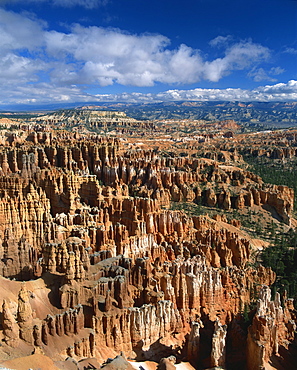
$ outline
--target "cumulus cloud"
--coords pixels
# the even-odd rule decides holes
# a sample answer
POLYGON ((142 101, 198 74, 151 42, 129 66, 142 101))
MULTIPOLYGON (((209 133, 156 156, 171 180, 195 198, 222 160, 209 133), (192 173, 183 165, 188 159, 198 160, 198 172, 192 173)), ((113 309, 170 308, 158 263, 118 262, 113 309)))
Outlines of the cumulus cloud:
POLYGON ((20 56, 10 53, 1 58, 0 59, 0 84, 4 87, 8 85, 10 86, 34 82, 38 82, 38 73, 44 70, 45 65, 44 65, 43 61, 37 60, 32 61, 31 59, 20 56))
MULTIPOLYGON (((170 49, 170 41, 166 36, 155 34, 130 34, 124 31, 117 29, 97 27, 84 27, 78 24, 73 26, 68 34, 47 29, 45 23, 26 16, 2 10, 0 12, 0 29, 2 36, 0 43, 2 51, 18 53, 23 50, 43 56, 44 61, 52 71, 49 77, 54 83, 71 84, 97 84, 101 86, 111 85, 115 83, 136 86, 152 86, 157 82, 169 84, 180 84, 195 83, 203 79, 215 82, 235 70, 245 70, 254 64, 269 58, 270 53, 268 48, 250 41, 242 41, 234 44, 227 48, 222 57, 212 60, 206 60, 200 51, 183 44, 174 50, 170 49)), ((35 56, 31 55, 33 64, 35 56)))
MULTIPOLYGON (((62 99, 89 101, 93 99, 102 99, 97 96, 93 97, 83 92, 88 86, 102 87, 117 84, 143 87, 161 83, 174 85, 191 84, 204 80, 216 82, 234 71, 252 71, 250 76, 261 81, 265 73, 269 81, 274 81, 271 76, 280 74, 283 70, 279 67, 273 67, 267 72, 261 70, 260 63, 269 60, 271 51, 266 47, 248 40, 233 42, 232 38, 219 36, 210 43, 214 46, 226 46, 220 49, 221 56, 214 59, 207 58, 201 51, 182 44, 173 49, 168 38, 159 34, 132 34, 119 29, 98 27, 84 27, 78 24, 72 25, 67 33, 49 29, 46 23, 29 14, 17 14, 0 8, 0 83, 3 91, 7 91, 7 85, 12 89, 9 95, 13 100, 13 87, 20 100, 22 92, 28 94, 24 99, 38 99, 42 101, 47 95, 49 100, 62 99)), ((194 95, 212 99, 221 94, 216 90, 205 90, 197 89, 194 95)), ((54 0, 57 4, 72 5, 80 3, 80 0, 54 0)), ((148 95, 133 95, 133 99, 158 99, 148 95)), ((180 90, 172 90, 165 95, 179 98, 180 90)), ((189 100, 193 95, 192 91, 183 93, 184 98, 189 100)), ((224 89, 224 93, 231 97, 237 91, 224 89)), ((7 102, 7 96, 0 92, 0 100, 7 102)), ((95 0, 83 1, 90 6, 95 4, 95 0)), ((131 99, 131 94, 125 96, 131 99)))
MULTIPOLYGON (((254 64, 268 59, 270 55, 269 49, 251 41, 241 41, 226 49, 223 57, 211 61, 205 60, 200 52, 182 43, 176 50, 170 50, 170 40, 162 35, 132 35, 118 29, 107 29, 99 27, 83 27, 79 25, 75 25, 69 34, 53 31, 49 32, 45 35, 48 54, 57 58, 70 57, 84 65, 78 64, 78 68, 70 76, 69 83, 88 83, 92 80, 103 86, 114 83, 137 86, 153 86, 156 82, 176 84, 194 83, 204 79, 215 82, 235 70, 245 70, 254 64)), ((65 77, 68 74, 66 70, 65 77)))
POLYGON ((36 20, 32 14, 32 16, 26 15, 26 16, 12 12, 0 9, 0 55, 8 51, 17 50, 26 50, 31 51, 42 45, 44 41, 44 30, 46 27, 46 23, 40 20, 36 20))
MULTIPOLYGON (((280 83, 273 85, 268 85, 257 88, 256 90, 262 93, 269 94, 275 96, 284 94, 288 94, 290 96, 297 93, 297 81, 295 80, 291 80, 287 82, 289 83, 280 83)), ((293 99, 296 99, 297 95, 296 97, 293 99)))
POLYGON ((37 85, 27 86, 17 86, 13 89, 6 89, 4 92, 0 91, 0 97, 2 102, 2 106, 9 104, 35 104, 58 103, 114 102, 145 103, 176 101, 241 101, 245 102, 256 101, 282 101, 297 100, 297 80, 292 80, 287 83, 281 83, 273 85, 267 85, 251 90, 237 88, 217 89, 207 89, 199 88, 188 90, 181 90, 175 89, 169 90, 155 94, 133 93, 109 94, 88 94, 84 92, 77 86, 56 86, 46 83, 41 83, 37 85))
POLYGON ((297 81, 292 80, 287 83, 278 83, 280 84, 262 86, 252 90, 241 89, 239 88, 215 89, 205 89, 199 88, 188 90, 179 90, 175 89, 155 94, 146 94, 134 93, 130 94, 126 93, 122 94, 98 94, 94 96, 98 101, 105 102, 110 101, 133 102, 148 102, 181 101, 242 101, 246 102, 251 101, 280 101, 297 100, 297 81))
POLYGON ((266 60, 270 57, 270 50, 266 47, 259 44, 254 43, 250 40, 246 41, 242 41, 233 45, 227 49, 225 58, 227 59, 229 64, 235 69, 244 69, 248 67, 253 63, 260 62, 266 60))
POLYGON ((262 45, 254 43, 251 40, 239 42, 226 49, 224 58, 218 58, 210 62, 206 61, 204 66, 206 79, 215 82, 219 81, 223 77, 235 70, 244 70, 250 68, 252 65, 269 59, 270 55, 270 50, 262 45))
POLYGON ((205 101, 213 100, 234 101, 278 101, 297 100, 297 80, 291 80, 286 83, 280 83, 273 85, 269 85, 261 86, 252 90, 238 89, 229 88, 227 89, 204 89, 182 90, 172 90, 161 94, 162 98, 165 100, 182 100, 205 101))

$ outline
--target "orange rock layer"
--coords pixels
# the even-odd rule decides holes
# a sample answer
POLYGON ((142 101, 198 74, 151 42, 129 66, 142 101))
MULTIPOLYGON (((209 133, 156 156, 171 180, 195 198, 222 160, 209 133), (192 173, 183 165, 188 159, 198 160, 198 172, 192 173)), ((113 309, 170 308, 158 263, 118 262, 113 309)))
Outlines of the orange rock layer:
POLYGON ((18 299, 3 301, 1 334, 5 346, 14 348, 25 342, 27 354, 38 348, 57 362, 70 357, 75 361, 96 356, 101 362, 122 352, 127 356, 140 359, 161 358, 165 354, 188 359, 197 369, 246 363, 249 352, 238 357, 233 356, 233 349, 243 350, 248 342, 248 351, 256 352, 258 360, 248 362, 248 369, 256 369, 276 353, 278 343, 294 342, 294 326, 296 322, 292 306, 281 307, 278 301, 273 308, 267 300, 259 306, 248 336, 242 328, 240 313, 259 296, 263 302, 262 285, 272 285, 276 274, 262 266, 252 267, 249 262, 255 248, 248 236, 236 227, 236 221, 231 225, 218 218, 214 220, 206 216, 188 216, 182 211, 169 210, 170 202, 193 201, 224 209, 249 207, 268 204, 289 224, 292 210, 294 191, 284 186, 269 186, 252 173, 211 160, 176 157, 164 158, 151 151, 127 151, 118 140, 103 139, 95 136, 85 138, 68 134, 43 133, 29 133, 26 140, 15 138, 1 148, 0 159, 0 273, 4 278, 20 280, 42 279, 48 282, 50 308, 40 313, 32 309, 35 294, 28 291, 26 283, 19 287, 18 299), (274 325, 266 317, 273 317, 274 325), (234 191, 231 196, 230 185, 234 191))

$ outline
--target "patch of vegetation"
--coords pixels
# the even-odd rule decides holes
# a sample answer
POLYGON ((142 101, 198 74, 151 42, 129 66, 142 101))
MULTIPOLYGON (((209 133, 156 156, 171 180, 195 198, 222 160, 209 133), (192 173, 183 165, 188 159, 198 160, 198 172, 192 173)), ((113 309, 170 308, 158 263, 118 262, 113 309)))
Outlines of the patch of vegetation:
POLYGON ((212 174, 212 173, 214 169, 214 165, 208 165, 204 166, 204 168, 200 170, 200 173, 203 174, 212 174))
POLYGON ((272 245, 264 250, 262 252, 260 256, 260 263, 266 267, 271 267, 277 276, 276 280, 272 287, 272 293, 278 291, 282 294, 286 289, 288 296, 295 299, 296 303, 297 301, 297 232, 291 229, 286 233, 276 233, 272 245))
POLYGON ((269 239, 268 231, 266 225, 263 224, 263 220, 262 213, 260 212, 252 211, 250 208, 247 213, 243 213, 239 210, 234 209, 232 213, 233 218, 238 220, 241 222, 242 228, 245 231, 253 238, 268 239, 269 239))
POLYGON ((203 215, 207 213, 209 213, 209 208, 207 207, 202 206, 202 205, 190 202, 171 202, 171 206, 170 209, 173 210, 182 210, 189 216, 196 216, 203 215))
POLYGON ((293 158, 289 160, 282 161, 282 160, 271 159, 266 157, 259 157, 247 156, 243 158, 249 165, 251 172, 252 172, 258 175, 262 178, 264 182, 279 185, 285 185, 289 187, 294 189, 294 209, 297 210, 297 159, 293 158))
POLYGON ((246 304, 245 303, 244 308, 241 314, 242 318, 242 327, 247 334, 248 330, 248 327, 252 324, 253 318, 256 312, 257 300, 255 298, 250 304, 246 304))

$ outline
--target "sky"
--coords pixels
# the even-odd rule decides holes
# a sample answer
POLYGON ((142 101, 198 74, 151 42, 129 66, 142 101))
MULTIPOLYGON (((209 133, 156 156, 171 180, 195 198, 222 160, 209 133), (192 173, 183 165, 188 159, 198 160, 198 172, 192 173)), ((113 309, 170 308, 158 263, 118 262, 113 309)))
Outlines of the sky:
POLYGON ((0 0, 0 109, 13 105, 29 104, 36 105, 114 101, 135 102, 149 102, 179 100, 195 100, 282 101, 297 100, 297 0, 110 0, 0 0))

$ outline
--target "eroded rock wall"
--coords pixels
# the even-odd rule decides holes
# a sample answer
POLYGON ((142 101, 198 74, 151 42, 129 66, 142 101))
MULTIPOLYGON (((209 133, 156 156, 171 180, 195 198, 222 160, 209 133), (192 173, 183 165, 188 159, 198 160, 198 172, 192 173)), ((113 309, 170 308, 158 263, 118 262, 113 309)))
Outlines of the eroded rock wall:
MULTIPOLYGON (((7 280, 7 284, 18 284, 8 279, 26 280, 25 285, 19 287, 16 300, 4 300, 2 308, 2 333, 5 345, 14 348, 20 343, 26 343, 28 353, 36 348, 59 361, 68 357, 78 360, 94 356, 103 361, 123 351, 127 356, 140 359, 162 358, 171 355, 187 359, 198 369, 226 365, 237 336, 246 340, 247 334, 241 331, 241 312, 257 298, 262 285, 270 286, 276 278, 272 270, 250 264, 256 246, 246 233, 238 228, 239 222, 227 223, 223 217, 190 216, 179 210, 170 209, 171 202, 195 201, 211 207, 240 209, 267 204, 275 208, 285 222, 290 223, 293 194, 290 188, 264 184, 260 178, 244 170, 219 164, 215 160, 177 157, 171 158, 161 157, 152 150, 127 150, 117 139, 103 139, 97 136, 82 137, 65 132, 61 133, 29 133, 26 140, 12 140, 1 148, 0 159, 0 272, 7 280), (33 309, 34 293, 29 290, 31 278, 44 283, 48 290, 48 304, 44 310, 33 309), (229 186, 237 191, 231 194, 229 186)), ((249 369, 253 369, 276 353, 281 337, 293 343, 296 318, 291 307, 281 308, 278 300, 272 307, 261 291, 259 307, 249 332, 248 351, 256 351, 259 362, 249 362, 249 369), (268 339, 262 335, 263 330, 267 331, 268 339), (259 319, 264 315, 273 319, 259 319)))

